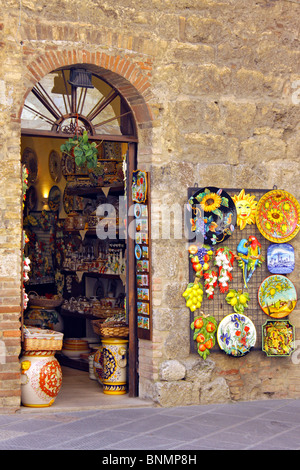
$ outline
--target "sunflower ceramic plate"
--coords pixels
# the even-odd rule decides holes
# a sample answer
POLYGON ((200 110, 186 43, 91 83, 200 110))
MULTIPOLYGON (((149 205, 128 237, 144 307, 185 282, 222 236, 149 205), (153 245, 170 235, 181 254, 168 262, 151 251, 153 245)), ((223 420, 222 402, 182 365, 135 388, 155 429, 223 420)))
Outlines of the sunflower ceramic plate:
POLYGON ((283 318, 290 314, 295 308, 297 301, 297 292, 292 282, 285 276, 279 274, 269 276, 263 281, 258 290, 258 301, 260 306, 264 312, 271 317, 277 319, 283 318))
POLYGON ((252 321, 247 316, 235 313, 226 316, 221 321, 218 327, 217 334, 217 339, 219 346, 226 354, 234 356, 242 356, 249 352, 251 348, 255 345, 257 336, 255 327, 252 321))
POLYGON ((188 217, 190 221, 191 231, 197 238, 202 243, 213 245, 224 241, 231 236, 235 228, 237 218, 236 207, 232 198, 222 189, 215 187, 207 187, 199 189, 189 200, 187 207, 189 213, 188 217))
POLYGON ((273 190, 266 193, 259 201, 257 205, 256 220, 257 226, 261 234, 268 240, 276 243, 280 243, 289 241, 296 236, 300 228, 300 206, 297 200, 288 192, 281 190, 273 190))
POLYGON ((262 350, 269 356, 279 357, 286 356, 290 356, 293 351, 295 347, 294 342, 294 327, 289 321, 285 320, 273 321, 275 320, 268 320, 262 327, 262 350))

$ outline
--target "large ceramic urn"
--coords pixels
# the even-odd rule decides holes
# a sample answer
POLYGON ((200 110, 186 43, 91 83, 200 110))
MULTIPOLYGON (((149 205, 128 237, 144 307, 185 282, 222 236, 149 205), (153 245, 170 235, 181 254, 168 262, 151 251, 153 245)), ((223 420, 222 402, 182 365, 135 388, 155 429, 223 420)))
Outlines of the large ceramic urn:
POLYGON ((48 350, 46 351, 24 351, 22 357, 20 358, 21 368, 21 398, 23 406, 32 407, 48 407, 53 404, 60 390, 62 383, 62 371, 59 363, 55 357, 55 351, 48 350))
POLYGON ((103 388, 103 393, 113 395, 118 395, 127 393, 127 354, 128 340, 121 338, 102 338, 101 359, 102 364, 101 379, 100 378, 103 388))

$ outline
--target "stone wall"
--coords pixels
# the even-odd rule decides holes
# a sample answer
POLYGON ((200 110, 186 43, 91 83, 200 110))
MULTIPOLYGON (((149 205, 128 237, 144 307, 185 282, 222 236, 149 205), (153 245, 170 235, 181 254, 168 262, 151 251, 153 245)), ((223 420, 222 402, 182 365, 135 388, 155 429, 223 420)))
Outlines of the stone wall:
MULTIPOLYGON (((116 0, 58 1, 8 0, 0 8, 0 181, 0 338, 6 349, 6 362, 0 365, 0 408, 18 408, 20 399, 20 378, 18 356, 20 349, 19 329, 21 269, 21 238, 20 115, 26 95, 37 81, 52 70, 68 63, 91 63, 107 72, 128 98, 136 116, 139 134, 139 166, 151 172, 152 204, 184 204, 188 187, 197 182, 199 186, 210 185, 212 181, 220 187, 279 188, 289 190, 300 201, 300 190, 298 186, 300 137, 299 2, 292 0, 229 0, 141 1, 116 0)), ((299 397, 299 367, 289 359, 274 360, 257 351, 237 360, 215 353, 206 361, 189 353, 189 313, 182 302, 181 294, 188 278, 188 263, 184 239, 153 239, 153 342, 140 341, 140 396, 150 397, 163 406, 275 397, 299 397)), ((291 277, 299 290, 299 237, 292 241, 297 254, 297 267, 291 277)), ((299 336, 299 308, 290 316, 299 336)), ((160 224, 157 214, 152 210, 153 230, 160 224)))

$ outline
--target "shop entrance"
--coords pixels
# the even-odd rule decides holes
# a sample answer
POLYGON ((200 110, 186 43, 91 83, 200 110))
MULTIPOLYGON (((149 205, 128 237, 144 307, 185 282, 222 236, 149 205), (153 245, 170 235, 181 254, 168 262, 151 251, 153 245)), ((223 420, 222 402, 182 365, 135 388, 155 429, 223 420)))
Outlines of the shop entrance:
MULTIPOLYGON (((61 395, 72 405, 72 395, 78 405, 82 392, 82 406, 88 405, 101 394, 101 387, 92 363, 92 353, 98 350, 101 343, 101 332, 107 332, 112 325, 119 327, 120 335, 128 341, 126 376, 127 397, 136 397, 138 393, 136 315, 135 304, 132 300, 135 289, 133 270, 134 266, 134 241, 127 237, 127 228, 130 223, 128 208, 131 202, 128 187, 128 177, 136 167, 137 141, 134 117, 127 103, 114 87, 88 66, 81 65, 58 69, 43 78, 32 90, 26 100, 22 115, 22 162, 28 170, 28 185, 24 207, 23 224, 26 235, 24 246, 25 256, 30 259, 29 279, 23 283, 29 302, 24 304, 23 325, 28 328, 37 326, 63 332, 64 340, 62 351, 56 355, 62 367, 64 377, 61 395), (83 163, 75 152, 62 151, 61 146, 74 137, 87 139, 97 148, 97 165, 91 167, 87 160, 83 163)), ((103 394, 104 404, 109 399, 103 394)))

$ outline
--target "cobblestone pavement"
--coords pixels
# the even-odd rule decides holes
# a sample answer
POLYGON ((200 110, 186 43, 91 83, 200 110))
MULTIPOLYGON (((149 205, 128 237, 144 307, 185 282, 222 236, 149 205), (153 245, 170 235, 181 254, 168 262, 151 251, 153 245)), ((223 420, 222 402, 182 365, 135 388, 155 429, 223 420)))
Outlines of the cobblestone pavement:
POLYGON ((258 401, 166 408, 151 406, 144 407, 44 413, 40 411, 31 413, 0 414, 0 450, 101 450, 109 451, 124 450, 131 452, 135 450, 171 451, 175 454, 183 451, 212 450, 300 450, 300 400, 265 400, 258 401))

